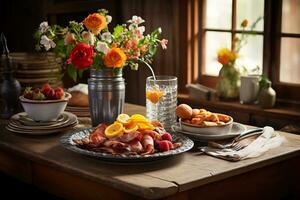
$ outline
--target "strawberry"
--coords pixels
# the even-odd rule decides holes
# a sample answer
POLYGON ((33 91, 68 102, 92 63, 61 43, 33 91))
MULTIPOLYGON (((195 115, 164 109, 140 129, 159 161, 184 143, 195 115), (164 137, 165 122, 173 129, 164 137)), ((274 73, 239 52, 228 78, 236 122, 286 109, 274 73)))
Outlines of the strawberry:
POLYGON ((46 96, 48 100, 52 100, 56 99, 56 94, 54 90, 55 89, 50 89, 46 94, 46 96))
POLYGON ((43 94, 38 88, 34 90, 33 95, 33 100, 44 100, 46 98, 44 94, 43 94))
POLYGON ((172 136, 168 133, 167 132, 163 134, 162 134, 161 138, 164 140, 168 140, 168 141, 172 142, 173 140, 172 136))
POLYGON ((44 84, 41 90, 42 93, 47 96, 47 93, 52 89, 50 85, 47 83, 48 84, 44 84))
POLYGON ((170 150, 169 143, 169 141, 165 140, 161 140, 163 141, 158 142, 158 147, 159 151, 163 151, 162 152, 170 150))
POLYGON ((170 150, 174 149, 174 146, 172 142, 168 141, 169 149, 170 150))
POLYGON ((33 99, 33 92, 31 87, 26 87, 23 94, 24 97, 31 100, 33 99))
POLYGON ((56 87, 55 91, 56 99, 63 99, 65 96, 64 90, 60 87, 56 87))

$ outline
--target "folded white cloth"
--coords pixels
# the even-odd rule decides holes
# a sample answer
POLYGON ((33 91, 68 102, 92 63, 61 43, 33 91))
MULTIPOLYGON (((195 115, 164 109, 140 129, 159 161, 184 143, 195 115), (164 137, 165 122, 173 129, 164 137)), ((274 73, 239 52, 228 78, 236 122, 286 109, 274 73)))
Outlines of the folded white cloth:
POLYGON ((281 134, 274 132, 274 128, 267 126, 265 127, 264 128, 263 133, 247 146, 244 148, 238 151, 228 148, 223 149, 208 147, 201 147, 200 150, 205 153, 209 155, 227 160, 233 161, 237 161, 249 158, 257 157, 261 155, 270 149, 280 146, 285 140, 285 138, 279 135, 281 134))

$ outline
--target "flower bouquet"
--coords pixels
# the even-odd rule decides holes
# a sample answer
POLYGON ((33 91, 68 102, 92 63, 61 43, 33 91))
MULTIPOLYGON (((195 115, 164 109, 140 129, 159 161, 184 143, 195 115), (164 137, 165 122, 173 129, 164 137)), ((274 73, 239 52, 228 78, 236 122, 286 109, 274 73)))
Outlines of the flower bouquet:
POLYGON ((217 53, 217 59, 220 64, 222 64, 222 67, 219 73, 219 80, 217 86, 217 91, 219 96, 223 99, 233 99, 237 98, 239 94, 240 80, 240 71, 237 67, 235 62, 239 57, 239 53, 242 47, 247 43, 247 39, 249 36, 254 34, 254 29, 259 21, 263 18, 259 17, 250 27, 250 30, 248 34, 245 33, 245 30, 248 25, 248 20, 243 20, 241 24, 242 31, 240 39, 236 36, 232 42, 232 49, 224 48, 220 48, 217 53))
POLYGON ((57 25, 49 26, 47 22, 42 22, 38 30, 36 31, 35 36, 37 42, 36 47, 37 50, 54 51, 54 53, 64 61, 65 70, 75 82, 79 76, 80 78, 85 70, 90 69, 90 79, 88 80, 89 100, 91 115, 93 126, 103 122, 111 123, 122 112, 125 99, 125 83, 122 77, 122 70, 125 66, 129 66, 132 70, 137 70, 140 62, 144 63, 153 71, 149 65, 159 46, 166 50, 167 40, 158 38, 161 33, 161 28, 158 28, 149 34, 144 35, 145 29, 142 25, 145 21, 140 17, 134 16, 125 24, 114 27, 112 32, 109 31, 108 26, 112 19, 107 10, 101 9, 94 13, 89 15, 81 22, 70 21, 68 27, 62 27, 57 25))
POLYGON ((141 17, 134 16, 125 24, 114 27, 112 32, 109 31, 108 26, 112 18, 105 9, 101 9, 96 13, 90 14, 82 22, 70 21, 68 27, 62 27, 58 25, 49 26, 47 22, 42 22, 39 27, 34 36, 37 42, 36 47, 37 50, 53 51, 56 55, 64 60, 66 65, 67 73, 76 81, 77 77, 82 75, 83 71, 90 68, 98 70, 103 69, 111 69, 116 72, 126 66, 130 66, 132 70, 137 70, 139 61, 150 64, 159 44, 163 49, 167 49, 167 39, 157 39, 161 32, 161 28, 158 28, 149 34, 144 35, 145 29, 141 24, 145 22, 141 17))

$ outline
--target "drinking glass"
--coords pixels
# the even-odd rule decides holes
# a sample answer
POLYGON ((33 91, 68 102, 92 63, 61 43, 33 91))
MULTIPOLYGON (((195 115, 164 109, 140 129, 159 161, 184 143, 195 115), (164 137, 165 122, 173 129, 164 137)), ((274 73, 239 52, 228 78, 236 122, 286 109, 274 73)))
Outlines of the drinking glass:
POLYGON ((146 109, 147 117, 151 120, 157 120, 161 122, 164 126, 166 130, 170 131, 172 125, 176 123, 176 116, 175 111, 177 104, 177 77, 173 76, 155 76, 157 77, 149 76, 146 81, 146 109))

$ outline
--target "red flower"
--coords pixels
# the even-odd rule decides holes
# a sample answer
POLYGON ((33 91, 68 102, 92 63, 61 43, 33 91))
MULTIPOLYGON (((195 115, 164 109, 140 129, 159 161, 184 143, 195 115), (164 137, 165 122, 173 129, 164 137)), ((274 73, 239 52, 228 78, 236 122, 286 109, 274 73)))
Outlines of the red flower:
POLYGON ((72 50, 69 56, 68 62, 71 63, 76 66, 76 68, 80 69, 84 69, 88 68, 92 65, 94 56, 95 56, 94 49, 93 45, 89 45, 83 42, 79 43, 72 49, 72 50))

